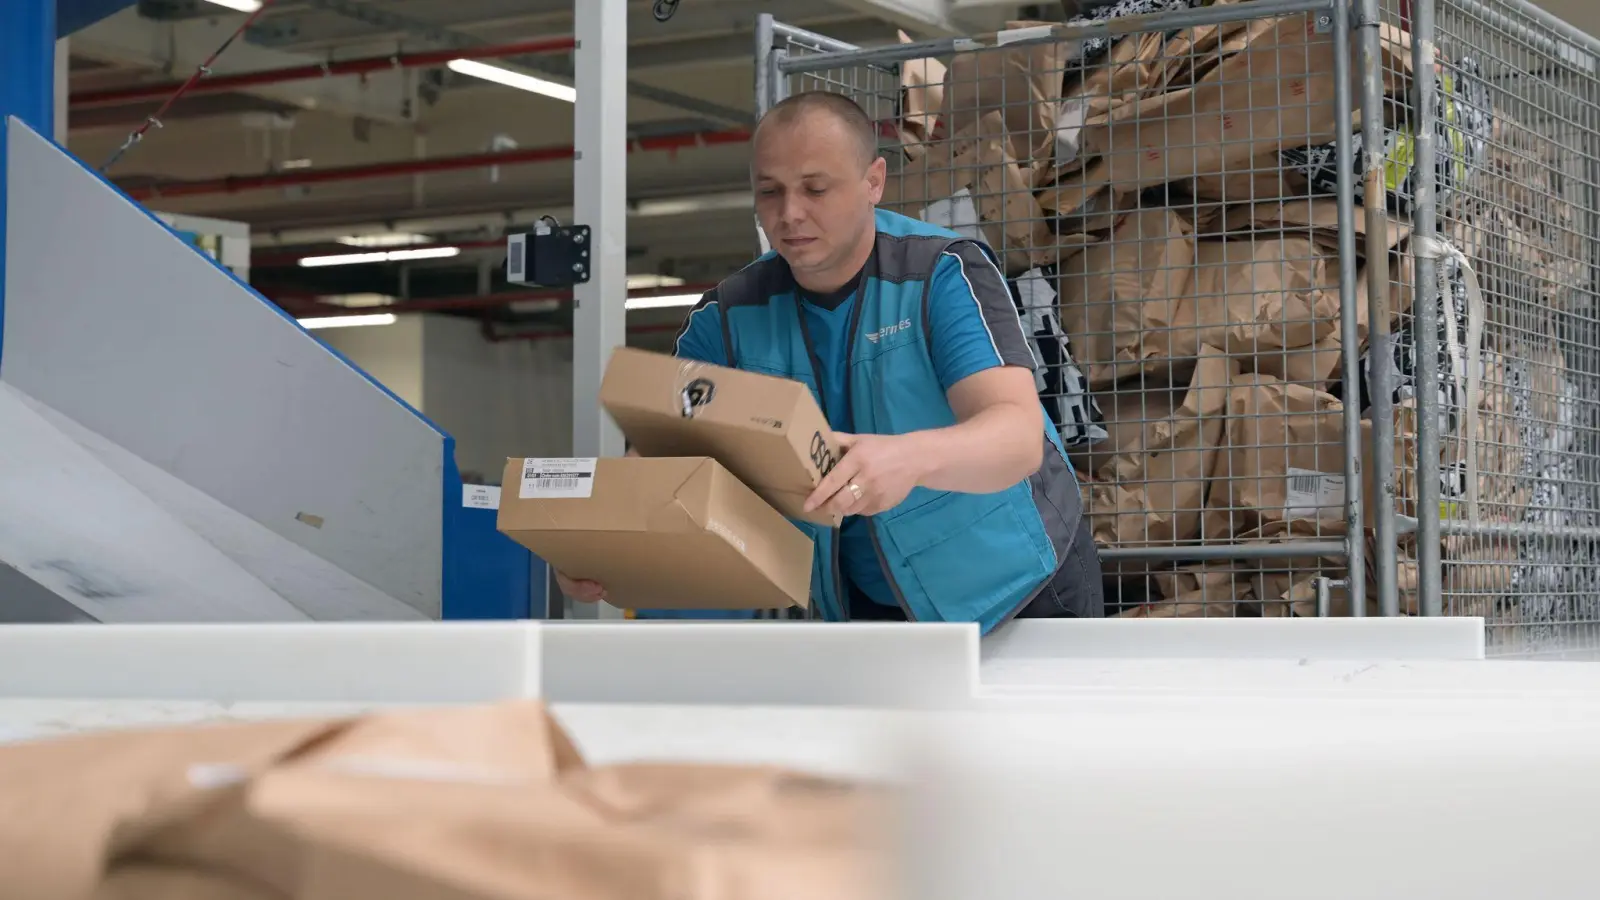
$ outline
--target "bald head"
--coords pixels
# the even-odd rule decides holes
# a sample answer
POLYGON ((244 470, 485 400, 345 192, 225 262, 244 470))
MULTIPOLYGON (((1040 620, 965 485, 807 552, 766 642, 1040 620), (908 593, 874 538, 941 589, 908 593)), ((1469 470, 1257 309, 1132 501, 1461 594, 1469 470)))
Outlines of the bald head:
POLYGON ((812 128, 819 125, 838 138, 842 149, 849 150, 863 169, 878 156, 876 130, 869 116, 857 103, 844 95, 823 91, 811 91, 793 95, 773 106, 761 119, 754 133, 753 142, 757 147, 777 134, 798 127, 812 128))
POLYGON ((822 293, 842 286, 860 270, 876 244, 875 205, 881 198, 886 178, 886 163, 877 153, 875 129, 865 112, 851 100, 838 94, 814 92, 795 95, 772 108, 762 119, 753 138, 751 171, 757 217, 766 235, 803 288, 822 293))

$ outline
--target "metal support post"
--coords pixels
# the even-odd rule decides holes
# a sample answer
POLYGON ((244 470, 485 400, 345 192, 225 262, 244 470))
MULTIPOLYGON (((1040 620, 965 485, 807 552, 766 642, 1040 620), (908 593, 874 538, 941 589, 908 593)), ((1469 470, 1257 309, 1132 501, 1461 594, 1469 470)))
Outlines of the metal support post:
POLYGON ((56 43, 54 51, 55 57, 53 87, 54 94, 53 113, 53 136, 56 143, 63 148, 67 146, 69 124, 70 78, 70 38, 61 38, 56 43))
MULTIPOLYGON (((574 286, 573 361, 573 455, 585 457, 622 456, 625 450, 622 434, 599 407, 598 396, 604 369, 614 349, 625 343, 626 265, 626 205, 628 0, 575 0, 576 72, 574 195, 574 222, 591 228, 590 279, 574 286)), ((574 616, 621 617, 621 611, 604 604, 574 607, 574 616)))
MULTIPOLYGON (((1441 506, 1439 468, 1440 453, 1438 379, 1438 270, 1441 248, 1437 239, 1436 97, 1434 0, 1411 0, 1411 24, 1416 145, 1413 226, 1416 331, 1416 349, 1418 529, 1417 533, 1419 610, 1425 616, 1442 615, 1440 514, 1441 506)), ((1463 428, 1476 417, 1458 416, 1458 427, 1463 428)), ((1476 397, 1468 396, 1468 402, 1477 403, 1476 397)))
MULTIPOLYGON (((1353 100, 1351 87, 1350 52, 1352 44, 1349 4, 1340 0, 1331 12, 1333 20, 1335 75, 1335 98, 1337 125, 1336 162, 1338 174, 1339 272, 1343 372, 1359 372, 1361 364, 1357 302, 1358 278, 1354 189, 1353 100)), ((1366 560, 1364 526, 1362 454, 1360 445, 1361 411, 1359 402, 1344 403, 1346 511, 1345 555, 1347 560, 1347 592, 1353 617, 1365 616, 1366 560)))
POLYGON ((56 24, 56 0, 0 0, 0 353, 3 353, 6 213, 6 181, 9 171, 7 150, 9 119, 16 118, 45 137, 53 137, 56 24))
MULTIPOLYGON (((1380 41, 1381 12, 1379 0, 1359 0, 1356 11, 1361 83, 1362 165, 1367 237, 1365 252, 1369 295, 1369 359, 1376 361, 1368 369, 1371 399, 1372 441, 1370 463, 1377 486, 1371 518, 1375 536, 1376 556, 1374 565, 1380 612, 1386 616, 1399 615, 1398 576, 1395 508, 1394 409, 1389 361, 1392 357, 1394 340, 1391 329, 1389 250, 1385 242, 1389 230, 1385 187, 1384 72, 1380 41)), ((1359 482, 1349 489, 1360 490, 1359 482)))

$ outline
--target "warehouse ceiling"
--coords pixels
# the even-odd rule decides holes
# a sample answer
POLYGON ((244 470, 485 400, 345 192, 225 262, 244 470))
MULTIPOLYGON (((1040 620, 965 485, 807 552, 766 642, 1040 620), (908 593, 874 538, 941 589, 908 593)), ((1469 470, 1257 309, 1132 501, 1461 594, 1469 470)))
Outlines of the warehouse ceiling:
MULTIPOLYGON (((528 224, 543 212, 565 220, 572 204, 573 103, 455 72, 445 64, 457 54, 489 53, 482 62, 570 84, 574 0, 275 0, 222 56, 211 83, 190 91, 107 172, 112 179, 156 210, 246 221, 253 227, 252 281, 268 296, 291 299, 309 295, 457 296, 504 288, 499 272, 505 226, 528 224), (296 265, 303 256, 351 251, 336 241, 390 233, 461 247, 461 256, 441 261, 311 268, 296 265), (308 80, 254 79, 235 75, 302 67, 314 74, 326 63, 333 74, 308 80), (510 163, 491 167, 462 157, 501 153, 510 163)), ((656 21, 651 0, 629 6, 629 126, 636 143, 629 159, 629 273, 714 283, 756 252, 743 132, 753 121, 753 26, 760 12, 857 44, 894 41, 895 24, 919 24, 867 0, 682 0, 670 21, 656 21)), ((205 0, 144 0, 71 36, 69 148, 91 165, 101 165, 201 62, 246 22, 246 15, 205 0)), ((1021 4, 982 9, 980 19, 1000 22, 1021 4)))
MULTIPOLYGON (((179 100, 148 135, 107 170, 111 178, 156 210, 246 221, 255 229, 252 280, 263 292, 286 303, 309 297, 451 298, 506 289, 500 274, 504 230, 548 213, 565 220, 572 202, 573 103, 464 75, 445 64, 459 55, 488 54, 482 62, 570 84, 574 0, 274 0, 223 54, 211 79, 179 100), (312 268, 298 266, 301 257, 351 251, 348 242, 383 235, 461 247, 461 255, 445 260, 312 268), (282 72, 322 73, 327 76, 284 80, 282 72), (483 154, 503 154, 505 165, 484 165, 483 154)), ((1060 18, 1060 3, 1023 4, 989 0, 682 0, 669 22, 655 20, 652 0, 629 2, 629 123, 635 145, 629 159, 629 272, 693 285, 716 281, 748 260, 756 249, 742 133, 753 120, 753 26, 760 12, 858 45, 893 42, 897 25, 920 37, 996 28, 1009 16, 1060 18)), ((106 162, 189 74, 246 22, 246 13, 227 10, 256 0, 143 0, 71 36, 69 148, 92 166, 106 162)), ((1559 14, 1600 19, 1600 3, 1545 0, 1559 14)))

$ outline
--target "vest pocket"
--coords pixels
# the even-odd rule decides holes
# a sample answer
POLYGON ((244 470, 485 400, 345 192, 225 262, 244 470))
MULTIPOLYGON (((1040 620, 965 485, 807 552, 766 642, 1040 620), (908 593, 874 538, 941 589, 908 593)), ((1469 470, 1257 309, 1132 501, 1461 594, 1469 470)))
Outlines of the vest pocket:
POLYGON ((1017 510, 1014 490, 994 495, 947 494, 883 523, 883 530, 899 565, 892 565, 912 612, 921 620, 974 621, 998 605, 1019 603, 1051 574, 1050 561, 1040 554, 1017 510))

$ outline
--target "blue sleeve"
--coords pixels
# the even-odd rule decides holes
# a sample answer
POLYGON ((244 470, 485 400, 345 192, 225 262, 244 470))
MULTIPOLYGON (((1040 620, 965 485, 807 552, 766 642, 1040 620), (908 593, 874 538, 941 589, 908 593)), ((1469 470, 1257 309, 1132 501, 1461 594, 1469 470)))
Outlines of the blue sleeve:
POLYGON ((973 374, 1000 366, 1018 366, 1034 370, 1038 366, 1009 288, 1000 270, 978 243, 963 241, 950 245, 935 268, 928 296, 929 342, 934 365, 944 391, 973 374))
POLYGON ((673 353, 676 357, 725 366, 729 365, 729 355, 725 345, 721 319, 722 311, 717 299, 717 290, 713 290, 706 293, 686 317, 674 343, 673 353))

